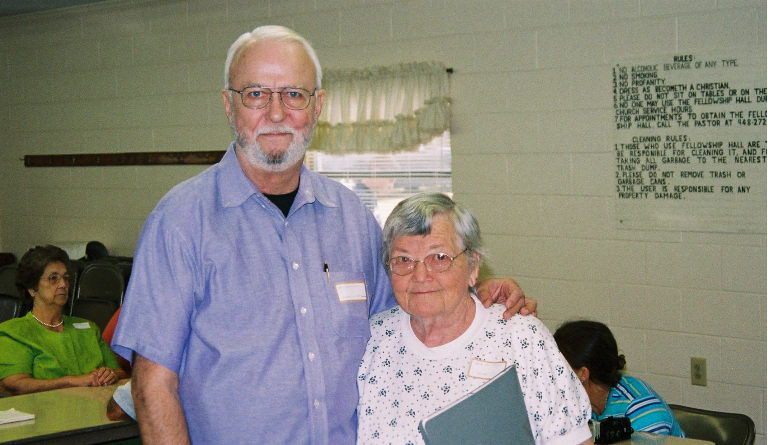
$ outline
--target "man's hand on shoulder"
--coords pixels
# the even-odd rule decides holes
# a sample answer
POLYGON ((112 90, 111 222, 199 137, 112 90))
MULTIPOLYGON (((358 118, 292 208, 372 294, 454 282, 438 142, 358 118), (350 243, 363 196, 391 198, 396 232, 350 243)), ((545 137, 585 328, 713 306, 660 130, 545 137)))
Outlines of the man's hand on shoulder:
POLYGON ((485 307, 488 307, 494 303, 504 304, 507 308, 504 314, 504 318, 509 319, 513 314, 530 315, 537 316, 537 301, 530 298, 526 298, 523 291, 513 279, 509 278, 490 278, 482 281, 478 283, 476 288, 478 297, 485 307))

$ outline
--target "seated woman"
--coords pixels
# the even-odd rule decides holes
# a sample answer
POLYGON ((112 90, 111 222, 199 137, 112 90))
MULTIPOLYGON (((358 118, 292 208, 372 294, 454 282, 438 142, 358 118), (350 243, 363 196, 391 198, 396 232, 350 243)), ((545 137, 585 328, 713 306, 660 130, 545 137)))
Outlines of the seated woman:
POLYGON ((384 225, 381 254, 388 270, 398 306, 375 315, 370 319, 371 336, 359 369, 358 443, 424 443, 417 426, 419 421, 475 389, 508 366, 515 366, 522 391, 533 436, 537 444, 566 444, 593 443, 588 423, 590 414, 588 397, 558 350, 550 333, 539 319, 515 315, 506 322, 502 316, 504 306, 494 305, 487 309, 480 304, 473 291, 478 275, 482 255, 480 234, 477 222, 467 209, 442 194, 420 194, 402 201, 395 208, 384 225))
POLYGON ((32 299, 32 309, 23 317, 12 319, 0 324, 0 386, 13 395, 29 393, 67 387, 108 385, 128 376, 119 366, 116 356, 102 339, 100 331, 94 323, 82 318, 65 316, 62 312, 68 298, 70 282, 68 256, 65 251, 57 247, 49 245, 32 248, 22 258, 17 269, 16 284, 26 297, 32 299))
POLYGON ((592 418, 599 421, 612 416, 629 418, 634 431, 644 431, 652 433, 684 437, 684 434, 669 407, 659 395, 646 383, 639 379, 624 375, 620 371, 624 369, 626 362, 623 354, 619 354, 616 341, 608 327, 604 323, 584 320, 563 323, 553 335, 560 350, 582 383, 589 397, 593 412, 592 418))

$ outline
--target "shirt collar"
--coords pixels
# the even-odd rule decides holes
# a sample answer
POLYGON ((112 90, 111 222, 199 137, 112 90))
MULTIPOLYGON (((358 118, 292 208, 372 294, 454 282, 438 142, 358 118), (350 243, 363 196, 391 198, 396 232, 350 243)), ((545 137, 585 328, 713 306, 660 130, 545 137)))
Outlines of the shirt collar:
POLYGON ((239 164, 235 151, 235 142, 232 142, 222 158, 217 165, 217 175, 216 180, 219 196, 219 200, 224 207, 237 207, 244 203, 249 197, 255 193, 260 193, 256 186, 248 179, 239 164))
MULTIPOLYGON (((261 199, 266 200, 262 192, 251 182, 243 171, 238 161, 235 151, 235 143, 233 141, 218 164, 217 182, 219 193, 219 199, 225 207, 236 207, 241 205, 253 195, 257 195, 261 199)), ((312 203, 316 200, 321 204, 328 207, 339 207, 338 197, 330 192, 327 181, 323 181, 321 175, 311 171, 302 165, 300 176, 299 189, 297 193, 293 207, 298 209, 301 205, 312 203)))
POLYGON ((329 180, 325 179, 320 174, 311 171, 302 165, 299 188, 296 199, 295 208, 299 208, 301 205, 314 202, 316 200, 321 204, 327 207, 339 207, 338 195, 330 193, 329 186, 329 180))

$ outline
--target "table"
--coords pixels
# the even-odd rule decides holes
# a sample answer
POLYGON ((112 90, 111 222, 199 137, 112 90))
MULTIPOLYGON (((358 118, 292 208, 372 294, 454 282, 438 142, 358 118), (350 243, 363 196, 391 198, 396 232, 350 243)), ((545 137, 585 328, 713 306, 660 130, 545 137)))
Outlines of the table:
POLYGON ((696 439, 653 434, 645 432, 634 432, 629 440, 622 441, 614 443, 617 445, 713 445, 713 442, 696 439))
POLYGON ((135 421, 110 421, 106 415, 106 405, 117 385, 100 387, 88 387, 68 388, 9 397, 0 398, 0 411, 14 408, 19 411, 36 414, 33 420, 0 425, 0 444, 75 444, 79 445, 96 444, 116 440, 135 438, 139 436, 138 426, 135 421))

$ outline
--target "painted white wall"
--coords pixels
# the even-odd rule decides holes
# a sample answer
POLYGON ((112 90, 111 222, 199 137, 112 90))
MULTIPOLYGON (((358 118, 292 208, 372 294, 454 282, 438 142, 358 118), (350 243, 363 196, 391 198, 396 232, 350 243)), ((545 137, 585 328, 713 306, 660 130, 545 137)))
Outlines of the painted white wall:
POLYGON ((29 154, 196 150, 224 150, 231 138, 220 98, 226 49, 239 34, 263 23, 290 25, 314 43, 324 67, 357 67, 418 60, 439 60, 452 67, 454 176, 454 197, 469 204, 479 218, 491 256, 491 274, 516 277, 528 295, 539 299, 541 317, 553 329, 564 319, 587 316, 609 323, 627 357, 630 372, 649 381, 669 402, 747 413, 757 422, 758 443, 766 444, 766 236, 737 234, 617 230, 613 206, 612 99, 608 90, 611 64, 618 58, 663 56, 706 51, 766 51, 766 4, 764 0, 490 0, 486 1, 264 0, 116 1, 0 20, 0 249, 20 254, 36 243, 101 240, 117 255, 131 255, 144 219, 168 188, 204 169, 198 166, 49 168, 24 168, 20 158, 29 154), (689 384, 689 357, 707 358, 709 384, 705 388, 689 384))

